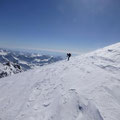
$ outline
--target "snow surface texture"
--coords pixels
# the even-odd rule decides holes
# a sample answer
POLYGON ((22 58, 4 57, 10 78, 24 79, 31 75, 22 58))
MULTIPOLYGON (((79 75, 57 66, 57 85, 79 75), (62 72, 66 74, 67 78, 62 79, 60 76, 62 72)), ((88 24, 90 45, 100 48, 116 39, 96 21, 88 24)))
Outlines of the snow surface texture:
POLYGON ((0 79, 0 120, 120 120, 120 43, 101 49, 91 53, 80 56, 75 57, 68 61, 63 61, 32 70, 18 74, 5 78, 0 79))

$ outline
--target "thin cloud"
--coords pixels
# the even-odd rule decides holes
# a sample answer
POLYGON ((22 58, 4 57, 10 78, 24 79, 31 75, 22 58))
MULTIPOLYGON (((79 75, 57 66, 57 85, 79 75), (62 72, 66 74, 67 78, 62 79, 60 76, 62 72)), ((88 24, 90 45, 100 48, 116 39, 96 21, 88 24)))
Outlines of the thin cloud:
POLYGON ((82 53, 78 51, 74 51, 64 50, 59 50, 51 49, 47 49, 35 48, 30 48, 28 49, 35 50, 39 50, 44 51, 53 52, 64 53, 68 53, 69 52, 75 54, 80 54, 82 53))
POLYGON ((103 11, 107 10, 107 8, 110 4, 112 1, 113 0, 81 0, 82 3, 86 8, 87 9, 92 13, 95 14, 105 12, 103 11))
POLYGON ((13 47, 7 46, 3 46, 1 47, 0 48, 16 49, 17 51, 17 49, 30 50, 44 51, 49 52, 53 52, 64 53, 68 53, 69 52, 73 54, 78 54, 79 55, 83 53, 79 51, 63 50, 49 49, 38 48, 26 47, 13 47))

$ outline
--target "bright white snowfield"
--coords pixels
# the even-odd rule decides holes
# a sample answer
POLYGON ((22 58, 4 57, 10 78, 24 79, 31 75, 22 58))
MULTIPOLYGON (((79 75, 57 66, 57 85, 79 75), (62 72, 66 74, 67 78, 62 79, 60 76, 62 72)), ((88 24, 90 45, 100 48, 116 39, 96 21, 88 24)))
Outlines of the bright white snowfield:
POLYGON ((0 79, 0 120, 120 120, 120 43, 98 50, 94 52, 90 53, 84 55, 71 58, 70 61, 66 61, 66 60, 55 63, 48 65, 32 70, 11 76, 4 78, 0 79))

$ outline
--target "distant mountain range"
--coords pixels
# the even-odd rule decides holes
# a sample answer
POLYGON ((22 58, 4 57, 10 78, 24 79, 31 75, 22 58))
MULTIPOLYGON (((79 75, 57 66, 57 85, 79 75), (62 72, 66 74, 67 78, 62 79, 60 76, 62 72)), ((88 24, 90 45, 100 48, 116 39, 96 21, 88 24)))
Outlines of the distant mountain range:
POLYGON ((41 66, 49 64, 55 62, 62 60, 64 58, 57 56, 59 57, 55 57, 48 55, 43 55, 36 53, 31 53, 18 51, 14 51, 5 49, 1 49, 0 47, 0 78, 13 74, 14 74, 24 71, 34 68, 38 66, 41 66))

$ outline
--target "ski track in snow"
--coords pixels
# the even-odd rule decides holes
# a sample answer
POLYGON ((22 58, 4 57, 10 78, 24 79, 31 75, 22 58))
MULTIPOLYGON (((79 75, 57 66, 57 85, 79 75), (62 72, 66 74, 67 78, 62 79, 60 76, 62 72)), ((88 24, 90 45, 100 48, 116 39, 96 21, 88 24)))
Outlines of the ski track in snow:
POLYGON ((69 61, 63 61, 32 70, 26 72, 11 76, 7 78, 0 79, 0 120, 68 120, 119 120, 120 118, 120 76, 119 78, 120 70, 120 43, 85 55, 79 56, 73 58, 69 61))

